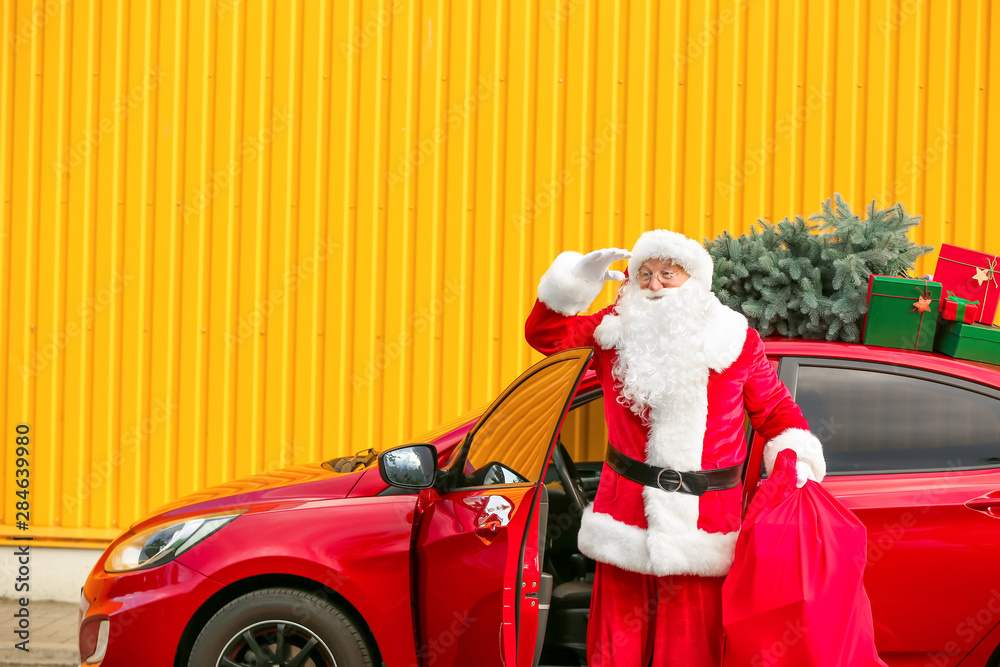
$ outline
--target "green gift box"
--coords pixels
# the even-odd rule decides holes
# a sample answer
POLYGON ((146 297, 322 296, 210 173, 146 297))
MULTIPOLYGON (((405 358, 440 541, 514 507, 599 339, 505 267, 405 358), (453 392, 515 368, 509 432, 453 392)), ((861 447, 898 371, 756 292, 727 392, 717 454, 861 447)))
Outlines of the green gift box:
POLYGON ((869 278, 868 301, 868 312, 865 323, 864 344, 869 345, 928 351, 933 350, 942 287, 940 283, 926 280, 873 275, 869 278))
POLYGON ((943 353, 953 357, 985 362, 989 363, 1000 364, 1000 327, 978 324, 973 324, 958 322, 945 322, 937 335, 935 349, 943 353))

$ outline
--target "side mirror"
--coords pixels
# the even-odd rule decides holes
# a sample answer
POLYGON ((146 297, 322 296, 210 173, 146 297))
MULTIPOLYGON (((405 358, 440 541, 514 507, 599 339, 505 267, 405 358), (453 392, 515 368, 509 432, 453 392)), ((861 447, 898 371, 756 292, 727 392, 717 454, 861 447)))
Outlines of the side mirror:
POLYGON ((396 448, 383 452, 378 456, 380 476, 389 485, 409 489, 427 489, 433 486, 437 471, 437 452, 434 446, 427 444, 415 444, 396 448))

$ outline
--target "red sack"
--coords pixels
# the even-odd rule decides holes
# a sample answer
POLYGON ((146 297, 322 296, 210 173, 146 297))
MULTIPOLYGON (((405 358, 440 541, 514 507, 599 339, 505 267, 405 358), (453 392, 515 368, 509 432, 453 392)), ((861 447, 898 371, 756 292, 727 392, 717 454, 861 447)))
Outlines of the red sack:
POLYGON ((866 560, 866 529, 861 522, 817 483, 810 481, 801 489, 796 488, 795 453, 790 450, 780 451, 771 476, 760 485, 746 516, 736 545, 735 562, 722 587, 722 607, 725 638, 724 667, 768 667, 772 666, 817 667, 886 667, 876 653, 871 607, 861 581, 866 560))

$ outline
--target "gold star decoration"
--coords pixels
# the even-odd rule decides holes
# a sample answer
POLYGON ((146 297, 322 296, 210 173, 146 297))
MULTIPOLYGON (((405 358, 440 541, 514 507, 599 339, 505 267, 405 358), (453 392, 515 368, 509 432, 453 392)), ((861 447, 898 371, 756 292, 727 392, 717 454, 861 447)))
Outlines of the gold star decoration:
POLYGON ((929 312, 930 310, 931 300, 925 296, 921 296, 912 306, 919 312, 929 312))
POLYGON ((978 281, 980 287, 986 281, 990 280, 990 270, 985 268, 977 267, 976 272, 974 279, 978 281))

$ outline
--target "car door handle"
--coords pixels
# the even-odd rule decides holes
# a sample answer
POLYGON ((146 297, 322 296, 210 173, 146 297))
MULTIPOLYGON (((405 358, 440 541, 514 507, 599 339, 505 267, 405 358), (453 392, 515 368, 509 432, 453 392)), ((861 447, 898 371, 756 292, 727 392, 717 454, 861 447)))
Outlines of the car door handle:
POLYGON ((970 509, 987 512, 996 508, 1000 508, 1000 497, 986 497, 982 498, 976 498, 965 503, 970 509))

